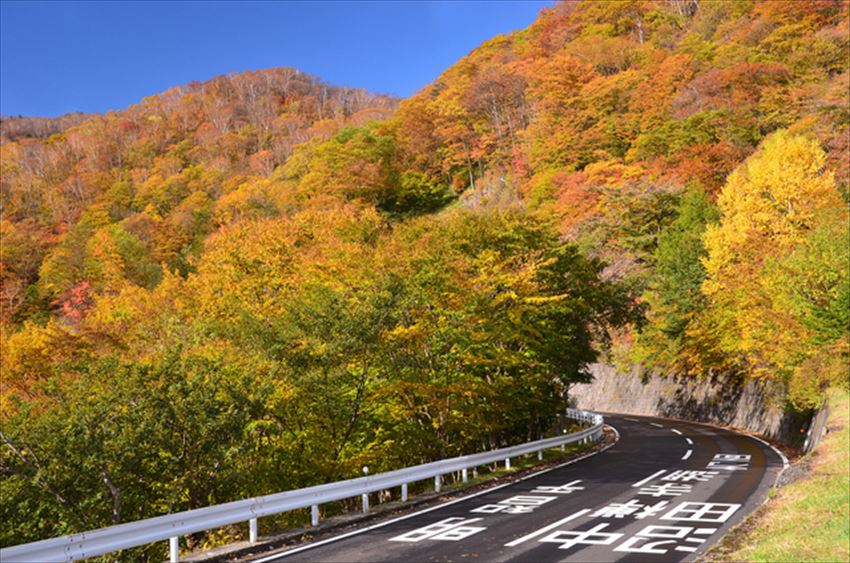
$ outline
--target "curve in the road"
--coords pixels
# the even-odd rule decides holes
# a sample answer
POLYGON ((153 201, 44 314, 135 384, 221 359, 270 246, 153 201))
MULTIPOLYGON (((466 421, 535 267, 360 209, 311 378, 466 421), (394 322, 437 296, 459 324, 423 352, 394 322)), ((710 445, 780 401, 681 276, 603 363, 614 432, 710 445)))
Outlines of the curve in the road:
POLYGON ((779 452, 763 441, 725 429, 676 420, 606 414, 606 422, 620 434, 620 440, 606 451, 577 463, 568 463, 521 479, 360 530, 255 560, 259 563, 275 561, 404 561, 408 563, 431 561, 681 561, 694 559, 761 503, 787 461, 779 452))

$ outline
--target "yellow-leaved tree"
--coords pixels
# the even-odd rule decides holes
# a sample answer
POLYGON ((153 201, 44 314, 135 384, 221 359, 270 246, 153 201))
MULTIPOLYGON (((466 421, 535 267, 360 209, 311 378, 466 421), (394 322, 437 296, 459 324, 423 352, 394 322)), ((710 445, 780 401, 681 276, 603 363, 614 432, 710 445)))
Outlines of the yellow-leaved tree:
POLYGON ((707 276, 702 289, 711 304, 699 328, 733 364, 757 376, 780 377, 792 376, 794 371, 822 349, 846 338, 847 331, 845 315, 839 312, 847 290, 847 253, 831 254, 823 261, 824 253, 804 249, 827 246, 847 247, 847 208, 836 187, 833 173, 825 169, 826 155, 815 140, 780 130, 765 139, 760 149, 730 175, 717 200, 721 215, 720 222, 707 228, 704 237, 707 255, 704 260, 707 276), (801 293, 798 289, 809 286, 818 287, 817 291, 801 293), (833 240, 824 243, 824 232, 833 240))

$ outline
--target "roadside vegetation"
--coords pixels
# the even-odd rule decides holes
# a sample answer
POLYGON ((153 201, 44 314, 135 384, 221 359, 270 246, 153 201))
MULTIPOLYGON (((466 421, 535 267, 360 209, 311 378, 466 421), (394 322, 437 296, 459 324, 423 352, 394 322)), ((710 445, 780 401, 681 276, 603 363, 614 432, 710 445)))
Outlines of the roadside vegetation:
POLYGON ((797 461, 796 466, 804 468, 807 474, 799 480, 781 488, 772 490, 770 500, 726 539, 719 549, 709 553, 709 559, 719 561, 789 562, 845 562, 850 560, 850 488, 848 484, 848 471, 850 467, 850 393, 845 389, 832 389, 829 396, 830 414, 828 424, 829 432, 812 453, 797 461))

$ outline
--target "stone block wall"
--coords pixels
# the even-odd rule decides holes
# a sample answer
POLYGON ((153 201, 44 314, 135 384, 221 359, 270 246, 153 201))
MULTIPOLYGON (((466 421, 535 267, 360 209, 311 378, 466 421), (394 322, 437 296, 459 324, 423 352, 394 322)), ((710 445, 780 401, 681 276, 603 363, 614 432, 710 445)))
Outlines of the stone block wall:
POLYGON ((777 441, 797 449, 812 449, 820 436, 809 436, 811 413, 799 413, 786 408, 784 392, 780 385, 771 382, 748 380, 744 381, 724 376, 706 378, 648 375, 636 372, 619 373, 611 365, 595 364, 590 367, 595 380, 588 384, 575 384, 570 389, 570 396, 578 408, 596 411, 667 417, 712 423, 745 430, 777 441))

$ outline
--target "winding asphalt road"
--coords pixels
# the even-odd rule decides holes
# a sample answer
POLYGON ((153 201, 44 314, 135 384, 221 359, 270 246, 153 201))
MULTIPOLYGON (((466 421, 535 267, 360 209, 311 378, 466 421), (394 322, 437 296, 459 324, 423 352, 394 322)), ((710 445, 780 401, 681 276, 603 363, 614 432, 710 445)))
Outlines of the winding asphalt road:
POLYGON ((658 418, 606 414, 605 422, 617 430, 621 438, 614 446, 590 458, 537 473, 517 481, 332 538, 293 548, 254 561, 373 562, 507 561, 530 562, 567 561, 593 562, 598 561, 691 561, 704 552, 727 531, 762 503, 785 462, 778 452, 757 439, 719 428, 658 418))

